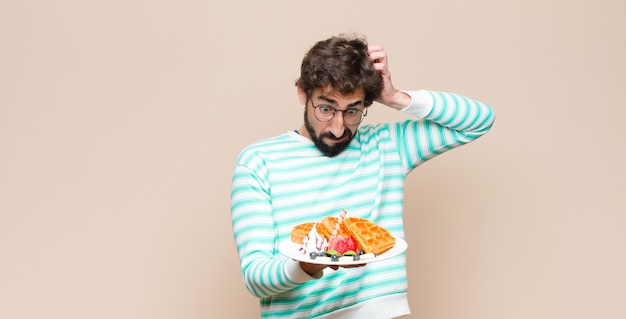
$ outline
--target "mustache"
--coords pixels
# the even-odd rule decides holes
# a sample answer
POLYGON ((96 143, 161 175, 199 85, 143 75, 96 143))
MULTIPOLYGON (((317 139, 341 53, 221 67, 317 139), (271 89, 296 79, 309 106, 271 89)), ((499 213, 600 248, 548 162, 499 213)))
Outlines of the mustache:
POLYGON ((350 137, 352 136, 352 131, 345 129, 343 135, 338 137, 336 136, 331 132, 324 133, 319 137, 321 137, 340 138, 345 136, 350 137))

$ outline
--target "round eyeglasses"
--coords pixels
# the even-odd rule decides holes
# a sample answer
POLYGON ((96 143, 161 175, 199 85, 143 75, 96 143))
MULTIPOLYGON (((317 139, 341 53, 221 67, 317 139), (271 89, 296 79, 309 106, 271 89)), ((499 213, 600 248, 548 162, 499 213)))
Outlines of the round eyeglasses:
POLYGON ((346 125, 353 126, 359 125, 367 114, 367 108, 363 111, 353 108, 349 108, 345 110, 339 110, 329 105, 322 104, 315 106, 311 100, 311 104, 314 109, 314 114, 317 120, 323 122, 327 122, 333 119, 337 112, 342 112, 343 117, 343 121, 346 125))

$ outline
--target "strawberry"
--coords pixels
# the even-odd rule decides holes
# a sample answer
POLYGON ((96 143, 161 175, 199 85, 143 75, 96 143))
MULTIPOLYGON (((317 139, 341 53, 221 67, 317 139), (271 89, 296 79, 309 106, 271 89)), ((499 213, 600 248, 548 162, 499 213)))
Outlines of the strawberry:
POLYGON ((355 252, 357 251, 357 245, 356 241, 353 236, 350 236, 346 238, 341 237, 336 239, 336 241, 334 241, 334 249, 341 254, 343 254, 347 251, 351 250, 355 252))

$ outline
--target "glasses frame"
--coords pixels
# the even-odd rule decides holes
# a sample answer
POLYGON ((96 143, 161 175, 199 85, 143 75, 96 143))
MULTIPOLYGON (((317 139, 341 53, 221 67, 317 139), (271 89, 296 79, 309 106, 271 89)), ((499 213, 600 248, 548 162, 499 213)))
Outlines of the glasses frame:
POLYGON ((351 108, 344 110, 339 110, 332 106, 327 104, 321 104, 315 105, 311 99, 311 104, 314 109, 313 113, 316 119, 321 122, 328 122, 332 120, 338 112, 345 112, 350 110, 354 110, 361 113, 361 115, 359 121, 355 124, 350 124, 346 123, 346 118, 344 114, 342 114, 342 120, 345 125, 352 126, 357 126, 361 124, 366 116, 367 116, 367 108, 363 110, 364 111, 355 108, 351 108), (332 109, 333 110, 332 115, 330 118, 326 119, 320 119, 318 116, 316 111, 318 107, 328 107, 332 109))

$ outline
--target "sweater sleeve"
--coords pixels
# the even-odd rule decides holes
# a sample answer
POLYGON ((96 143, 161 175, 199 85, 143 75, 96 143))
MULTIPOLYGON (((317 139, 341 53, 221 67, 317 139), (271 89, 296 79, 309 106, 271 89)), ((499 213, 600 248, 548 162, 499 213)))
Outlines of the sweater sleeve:
POLYGON ((408 169, 412 169, 431 158, 442 153, 475 140, 489 131, 495 120, 495 115, 492 108, 481 102, 453 93, 421 90, 417 91, 403 91, 411 96, 411 103, 402 112, 418 117, 420 120, 405 121, 396 125, 395 132, 396 140, 403 155, 404 163, 408 169))
POLYGON ((265 174, 266 167, 258 160, 258 156, 250 156, 243 154, 235 166, 232 183, 231 198, 231 214, 235 240, 242 270, 242 276, 245 286, 252 295, 262 298, 277 294, 291 289, 299 284, 316 278, 310 276, 302 270, 298 262, 279 255, 276 248, 274 224, 272 217, 272 209, 269 194, 269 186, 265 174))

